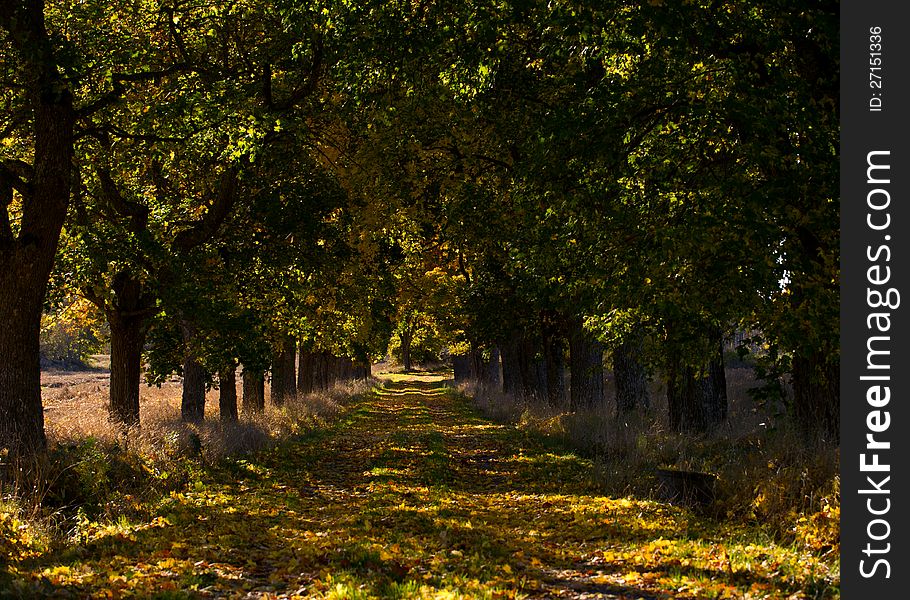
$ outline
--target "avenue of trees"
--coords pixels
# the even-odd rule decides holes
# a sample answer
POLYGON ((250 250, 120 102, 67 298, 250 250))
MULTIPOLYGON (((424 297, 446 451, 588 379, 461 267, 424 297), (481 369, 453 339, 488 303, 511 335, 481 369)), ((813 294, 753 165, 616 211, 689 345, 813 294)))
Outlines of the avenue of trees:
POLYGON ((604 402, 604 367, 615 373, 618 412, 646 406, 648 376, 665 378, 670 425, 680 432, 708 431, 727 418, 722 342, 735 331, 755 332, 752 347, 770 389, 785 376, 792 382, 789 412, 806 437, 837 441, 839 412, 838 2, 821 0, 652 2, 495 0, 386 2, 258 0, 212 3, 184 0, 113 2, 0 0, 0 447, 15 459, 32 460, 46 451, 40 383, 39 334, 42 319, 78 297, 90 301, 108 323, 111 352, 110 417, 125 426, 140 426, 139 389, 178 373, 183 377, 182 417, 189 422, 202 420, 207 386, 219 385, 222 419, 262 410, 266 380, 274 402, 369 374, 369 363, 385 355, 392 339, 407 368, 418 339, 454 347, 456 375, 496 380, 507 393, 532 394, 579 409, 604 402))

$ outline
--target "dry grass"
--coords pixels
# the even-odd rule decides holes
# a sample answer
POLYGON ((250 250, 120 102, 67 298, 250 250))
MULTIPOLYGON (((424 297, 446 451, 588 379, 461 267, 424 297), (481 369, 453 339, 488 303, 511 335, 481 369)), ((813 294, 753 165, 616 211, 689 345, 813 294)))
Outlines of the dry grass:
MULTIPOLYGON (((205 422, 191 425, 180 421, 181 382, 176 378, 158 387, 143 386, 140 393, 140 427, 126 432, 108 420, 108 381, 106 372, 71 373, 51 372, 43 376, 46 431, 50 447, 80 443, 90 438, 104 445, 120 445, 131 451, 154 458, 197 453, 207 460, 215 460, 226 455, 241 454, 259 450, 291 435, 297 435, 315 427, 339 412, 346 400, 369 389, 372 382, 360 382, 340 384, 330 390, 303 396, 280 407, 271 404, 269 391, 266 385, 266 408, 264 412, 252 415, 242 415, 237 423, 221 423, 218 405, 218 390, 212 388, 206 395, 205 422)), ((238 382, 238 397, 242 396, 242 384, 238 382)))
POLYGON ((809 444, 803 441, 787 419, 782 406, 756 404, 747 392, 755 383, 750 369, 727 369, 729 411, 726 423, 705 435, 678 434, 668 427, 665 391, 660 383, 651 383, 651 408, 619 420, 615 413, 615 393, 611 379, 606 379, 606 404, 596 409, 573 412, 538 401, 505 395, 496 390, 467 386, 462 388, 488 416, 546 436, 576 449, 579 453, 594 459, 596 475, 610 493, 651 498, 660 496, 656 469, 670 468, 708 472, 717 476, 716 500, 707 510, 715 516, 759 523, 773 536, 798 539, 820 550, 836 551, 838 543, 839 501, 838 448, 832 444, 809 444))
MULTIPOLYGON (((337 385, 332 390, 298 397, 280 407, 272 406, 267 385, 265 412, 253 415, 242 415, 236 423, 221 423, 218 407, 218 389, 207 392, 204 422, 186 425, 180 420, 181 380, 174 379, 158 387, 143 386, 140 394, 141 426, 126 431, 108 420, 109 372, 101 368, 91 371, 49 371, 42 373, 42 386, 49 451, 46 459, 25 469, 0 473, 0 499, 14 508, 2 514, 17 515, 29 523, 29 530, 49 539, 69 539, 83 517, 111 521, 138 511, 148 511, 159 499, 197 479, 202 465, 270 448, 287 439, 327 427, 354 397, 366 392, 379 382, 374 379, 337 385)), ((238 381, 238 397, 243 393, 238 381)))

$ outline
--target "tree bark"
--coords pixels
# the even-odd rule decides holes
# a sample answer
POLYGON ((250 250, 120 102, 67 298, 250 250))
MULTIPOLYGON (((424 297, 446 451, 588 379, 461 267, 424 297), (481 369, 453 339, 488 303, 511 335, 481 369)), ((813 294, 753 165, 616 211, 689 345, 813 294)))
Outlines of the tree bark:
POLYGON ((570 407, 574 410, 597 407, 603 403, 604 393, 603 346, 592 335, 584 330, 581 321, 575 320, 571 324, 571 329, 569 338, 570 366, 570 407))
POLYGON ((295 398, 297 394, 295 369, 296 357, 296 340, 288 335, 282 342, 281 349, 274 355, 271 385, 271 397, 273 405, 280 406, 286 402, 295 398))
POLYGON ((371 374, 371 366, 369 362, 365 360, 356 360, 353 368, 354 372, 353 376, 355 380, 368 380, 371 374))
POLYGON ((109 401, 109 414, 112 422, 127 426, 137 426, 140 422, 141 357, 145 339, 145 318, 129 316, 121 311, 109 310, 108 316, 111 338, 111 355, 109 401))
POLYGON ((541 352, 531 338, 524 335, 519 345, 519 367, 521 375, 521 395, 526 397, 535 398, 541 400, 546 399, 548 389, 546 364, 541 352))
POLYGON ((546 396, 548 403, 552 406, 563 406, 566 397, 564 348, 557 315, 553 313, 547 313, 542 316, 541 323, 541 329, 543 340, 543 354, 546 372, 546 396))
POLYGON ((190 356, 185 359, 183 371, 183 386, 181 406, 181 420, 189 423, 201 423, 204 419, 206 395, 206 373, 204 367, 195 357, 190 356))
POLYGON ((0 423, 0 448, 7 448, 11 461, 30 460, 45 452, 46 446, 40 384, 40 322, 45 294, 69 200, 71 187, 75 113, 68 85, 61 78, 54 43, 45 29, 43 3, 27 3, 0 14, 0 25, 10 33, 7 43, 17 47, 33 76, 29 96, 33 111, 33 158, 27 186, 4 170, 0 170, 0 322, 0 423), (14 187, 23 195, 18 234, 14 234, 10 226, 7 209, 12 200, 14 187))
POLYGON ((460 354, 452 356, 453 368, 453 376, 455 384, 467 382, 472 379, 473 374, 472 363, 472 358, 470 354, 460 354))
POLYGON ((485 382, 492 387, 499 388, 501 384, 500 363, 501 354, 498 346, 493 346, 490 350, 490 359, 484 362, 484 374, 485 382))
POLYGON ((612 361, 616 392, 616 408, 617 416, 628 414, 640 408, 646 408, 650 406, 650 397, 647 384, 647 373, 642 362, 642 351, 643 339, 639 332, 633 330, 613 351, 612 361))
POLYGON ((411 360, 411 348, 412 336, 410 331, 400 333, 401 351, 403 367, 405 372, 410 372, 412 367, 411 360))
POLYGON ((265 404, 264 399, 264 377, 262 372, 250 370, 244 367, 242 374, 243 386, 243 397, 242 410, 244 414, 249 415, 263 412, 265 404))
POLYGON ((219 374, 219 410, 221 422, 236 422, 238 419, 238 409, 236 383, 236 365, 232 364, 231 366, 222 370, 219 374))
POLYGON ((840 385, 839 361, 829 359, 817 352, 795 353, 792 360, 792 379, 794 395, 793 404, 793 418, 808 441, 821 437, 835 443, 839 443, 840 405, 839 389, 840 385))
POLYGON ((315 366, 313 379, 314 385, 314 390, 319 391, 324 391, 329 389, 333 386, 331 364, 333 357, 328 351, 321 351, 315 355, 315 366))
POLYGON ((723 422, 726 417, 727 409, 726 383, 722 350, 722 344, 718 342, 716 352, 706 367, 699 369, 682 365, 677 361, 669 368, 667 376, 667 394, 670 424, 673 429, 679 432, 706 432, 723 422))
POLYGON ((114 299, 112 304, 105 303, 103 299, 90 295, 93 301, 104 309, 111 332, 111 356, 109 400, 109 414, 112 422, 127 426, 135 426, 140 424, 140 412, 139 399, 141 383, 141 357, 146 335, 146 322, 150 312, 150 298, 143 292, 142 283, 127 270, 122 270, 114 276, 112 284, 114 299))
POLYGON ((522 386, 521 370, 519 352, 519 344, 515 337, 511 337, 498 345, 501 349, 502 378, 502 389, 503 393, 516 395, 521 394, 522 386))
POLYGON ((304 350, 301 344, 298 355, 299 359, 297 379, 297 390, 299 394, 311 394, 314 390, 314 380, 315 358, 314 353, 304 350))
POLYGON ((0 274, 0 317, 4 326, 0 329, 0 417, 0 448, 8 448, 11 461, 29 460, 44 452, 46 445, 40 383, 39 335, 40 327, 40 306, 30 306, 24 300, 29 294, 12 286, 8 287, 0 274))
POLYGON ((354 380, 353 370, 354 368, 352 359, 348 357, 339 357, 339 380, 347 382, 354 380))

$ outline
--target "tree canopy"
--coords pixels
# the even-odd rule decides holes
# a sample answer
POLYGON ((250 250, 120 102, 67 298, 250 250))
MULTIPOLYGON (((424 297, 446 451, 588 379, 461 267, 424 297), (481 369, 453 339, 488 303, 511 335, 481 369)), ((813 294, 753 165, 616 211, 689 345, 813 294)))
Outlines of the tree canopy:
POLYGON ((11 325, 0 332, 0 445, 25 458, 44 451, 37 340, 42 314, 81 296, 95 304, 109 322, 112 358, 111 417, 126 425, 137 425, 141 372, 151 382, 198 367, 209 385, 239 364, 262 375, 280 352, 324 353, 362 363, 383 357, 391 343, 409 358, 414 335, 432 335, 434 353, 476 354, 479 364, 502 351, 503 386, 519 380, 557 400, 564 393, 563 358, 572 346, 599 358, 604 346, 620 358, 634 339, 641 369, 666 376, 679 429, 705 429, 726 415, 717 372, 721 342, 735 331, 749 331, 766 373, 793 378, 792 415, 808 435, 838 436, 838 27, 836 2, 553 2, 482 0, 456 3, 247 0, 225 4, 185 2, 9 2, 0 6, 0 321, 11 325))

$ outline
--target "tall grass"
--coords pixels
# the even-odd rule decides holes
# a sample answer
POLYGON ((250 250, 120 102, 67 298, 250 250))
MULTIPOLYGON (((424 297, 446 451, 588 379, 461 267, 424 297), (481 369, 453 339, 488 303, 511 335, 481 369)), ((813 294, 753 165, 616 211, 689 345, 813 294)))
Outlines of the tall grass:
POLYGON ((619 419, 615 413, 615 392, 609 377, 606 382, 606 401, 599 407, 572 412, 537 399, 512 396, 495 389, 469 384, 461 388, 488 417, 544 436, 572 448, 594 461, 594 475, 610 494, 660 498, 660 483, 656 470, 664 468, 707 472, 717 476, 714 502, 704 509, 708 516, 758 524, 774 538, 797 541, 821 552, 837 552, 839 541, 839 456, 836 444, 805 441, 789 421, 781 406, 756 404, 747 392, 755 383, 749 369, 728 369, 729 416, 723 425, 705 435, 681 434, 669 429, 664 388, 659 382, 651 383, 651 407, 619 419))
POLYGON ((338 385, 329 390, 301 396, 278 407, 271 404, 267 389, 265 412, 250 415, 242 414, 237 422, 221 422, 218 407, 218 390, 207 392, 205 418, 200 424, 182 423, 180 416, 180 387, 175 384, 144 388, 140 402, 140 426, 125 430, 108 420, 106 391, 96 386, 88 391, 65 388, 50 400, 46 409, 46 431, 50 447, 79 443, 89 439, 104 445, 113 446, 154 458, 164 458, 189 454, 208 460, 216 460, 225 456, 257 451, 288 437, 316 427, 339 411, 348 399, 369 389, 373 383, 353 382, 338 385))
POLYGON ((303 395, 278 407, 272 405, 266 389, 266 409, 261 413, 241 416, 237 422, 221 422, 218 410, 217 389, 207 393, 205 420, 197 424, 183 423, 180 418, 180 381, 169 382, 160 387, 143 387, 141 394, 141 426, 126 430, 108 421, 106 376, 64 375, 52 377, 45 390, 45 426, 48 439, 48 455, 28 472, 6 472, 0 483, 0 546, 9 556, 31 552, 48 544, 78 538, 80 525, 88 521, 113 522, 126 517, 148 517, 158 499, 198 478, 202 465, 215 463, 226 458, 264 450, 290 438, 327 426, 353 398, 367 391, 377 382, 373 380, 340 384, 327 391, 303 395))

